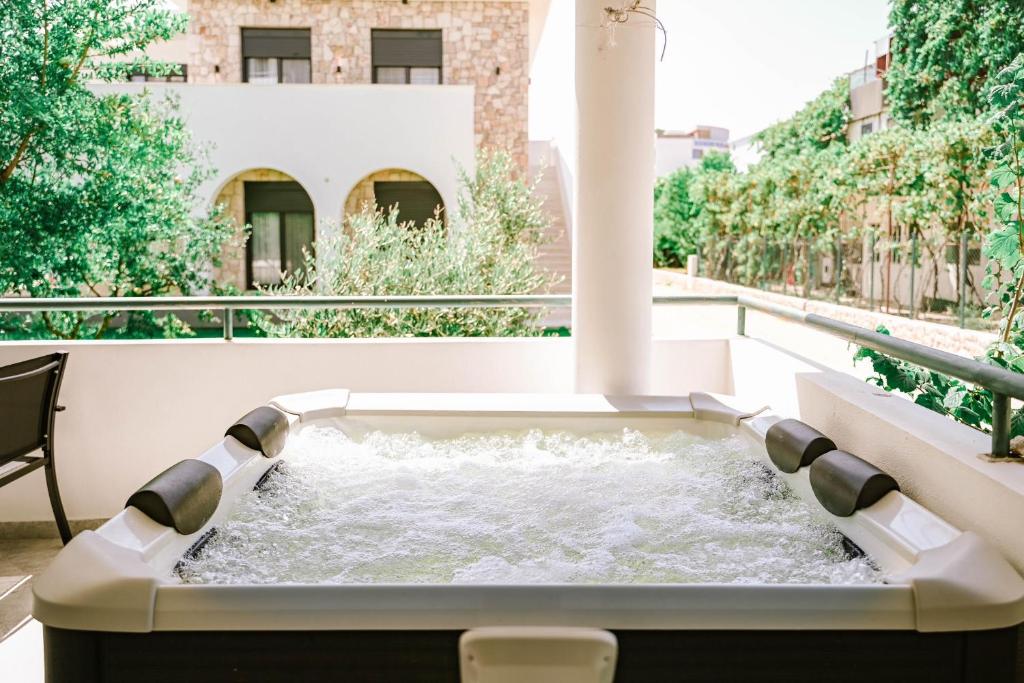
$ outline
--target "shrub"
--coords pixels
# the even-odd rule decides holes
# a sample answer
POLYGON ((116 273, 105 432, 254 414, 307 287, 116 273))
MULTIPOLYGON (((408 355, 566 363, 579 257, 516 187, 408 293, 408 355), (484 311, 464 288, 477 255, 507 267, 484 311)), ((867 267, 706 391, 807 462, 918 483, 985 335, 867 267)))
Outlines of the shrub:
MULTIPOLYGON (((514 166, 506 153, 481 154, 474 176, 462 173, 457 213, 443 218, 440 213, 420 227, 401 220, 400 206, 383 210, 368 206, 340 226, 325 226, 317 242, 317 254, 306 253, 304 272, 285 275, 280 285, 265 289, 267 294, 356 296, 529 294, 546 291, 555 279, 534 264, 550 223, 533 193, 534 187, 514 177, 514 166)), ((329 337, 494 336, 523 336, 541 334, 542 309, 506 308, 389 309, 301 309, 282 311, 276 316, 254 314, 250 319, 259 331, 270 336, 329 337)))

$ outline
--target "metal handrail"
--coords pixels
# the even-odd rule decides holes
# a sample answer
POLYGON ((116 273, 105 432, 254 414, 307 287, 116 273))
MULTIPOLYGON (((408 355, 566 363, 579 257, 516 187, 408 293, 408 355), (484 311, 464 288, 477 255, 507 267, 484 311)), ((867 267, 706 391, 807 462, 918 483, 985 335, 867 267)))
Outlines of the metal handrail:
POLYGON ((324 308, 343 309, 368 308, 465 307, 513 307, 570 306, 573 298, 568 295, 448 295, 426 296, 354 296, 284 295, 263 296, 241 295, 235 296, 97 297, 25 298, 16 297, 0 298, 0 312, 69 311, 138 311, 240 309, 263 310, 305 308, 324 308))
MULTIPOLYGON (((746 312, 748 308, 813 328, 887 355, 987 389, 993 393, 992 430, 992 454, 1007 455, 1010 451, 1010 434, 1012 415, 1010 398, 1024 400, 1024 375, 975 360, 820 315, 742 295, 736 297, 737 313, 737 335, 745 336, 746 312)), ((663 303, 684 303, 667 300, 663 303)))
MULTIPOLYGON (((224 296, 164 297, 0 298, 0 312, 77 311, 123 311, 222 310, 224 340, 233 339, 233 318, 236 309, 265 310, 316 308, 345 309, 372 308, 563 307, 572 305, 572 295, 443 295, 439 296, 224 296)), ((751 309, 809 327, 891 356, 990 390, 993 394, 992 454, 1003 455, 1008 454, 1011 416, 1010 398, 1024 400, 1024 375, 991 365, 816 314, 742 295, 669 295, 652 297, 654 305, 737 305, 737 335, 746 335, 746 309, 751 309)))

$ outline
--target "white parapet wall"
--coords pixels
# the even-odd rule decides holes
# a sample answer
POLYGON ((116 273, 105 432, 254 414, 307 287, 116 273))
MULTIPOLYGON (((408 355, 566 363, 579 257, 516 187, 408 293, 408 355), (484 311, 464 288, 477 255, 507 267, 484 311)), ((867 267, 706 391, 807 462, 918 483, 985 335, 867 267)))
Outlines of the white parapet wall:
MULTIPOLYGON (((573 390, 572 344, 568 338, 526 339, 265 340, 238 340, 228 343, 218 340, 151 341, 11 342, 0 344, 0 366, 62 349, 71 352, 59 402, 68 408, 57 417, 56 443, 58 480, 70 519, 106 518, 117 512, 135 489, 170 465, 203 452, 240 416, 277 395, 336 387, 379 392, 464 392, 567 393, 573 390)), ((662 368, 652 380, 655 392, 667 394, 704 390, 727 392, 728 346, 725 340, 659 342, 654 352, 662 368)), ((32 474, 0 490, 0 522, 52 519, 42 473, 32 474)))

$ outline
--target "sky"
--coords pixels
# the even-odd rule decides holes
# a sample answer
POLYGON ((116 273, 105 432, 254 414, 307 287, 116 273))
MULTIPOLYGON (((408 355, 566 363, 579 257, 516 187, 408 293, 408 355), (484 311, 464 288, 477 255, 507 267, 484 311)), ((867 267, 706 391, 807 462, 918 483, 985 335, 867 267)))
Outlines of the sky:
POLYGON ((664 61, 656 66, 656 127, 668 129, 690 129, 698 123, 728 127, 733 140, 752 134, 797 111, 803 104, 828 87, 835 77, 862 66, 866 49, 873 49, 873 42, 887 31, 888 0, 659 0, 658 13, 668 31, 668 43, 664 61))

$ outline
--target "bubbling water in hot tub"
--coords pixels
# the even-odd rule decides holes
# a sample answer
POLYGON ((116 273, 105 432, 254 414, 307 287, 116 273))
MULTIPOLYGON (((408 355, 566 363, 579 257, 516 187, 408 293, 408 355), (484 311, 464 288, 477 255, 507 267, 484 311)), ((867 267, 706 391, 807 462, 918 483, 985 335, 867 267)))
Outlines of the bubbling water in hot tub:
POLYGON ((823 521, 819 511, 793 494, 759 459, 754 446, 741 436, 705 437, 683 431, 579 433, 547 430, 470 433, 451 438, 429 438, 413 433, 372 432, 352 438, 335 427, 312 426, 290 437, 281 471, 272 475, 262 489, 242 496, 226 521, 196 556, 181 563, 176 571, 182 582, 199 584, 280 583, 609 583, 876 583, 882 578, 869 559, 848 554, 841 533, 823 521))

